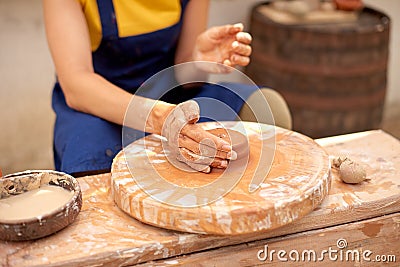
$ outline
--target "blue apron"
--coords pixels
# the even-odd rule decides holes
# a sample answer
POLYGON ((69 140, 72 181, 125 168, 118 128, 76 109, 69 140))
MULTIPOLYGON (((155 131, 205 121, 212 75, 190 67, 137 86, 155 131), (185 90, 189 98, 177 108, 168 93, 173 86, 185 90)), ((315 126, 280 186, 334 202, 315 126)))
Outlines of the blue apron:
MULTIPOLYGON (((182 9, 180 21, 173 26, 147 34, 120 38, 118 32, 112 0, 97 0, 102 28, 102 40, 97 50, 92 53, 94 71, 115 85, 131 93, 135 93, 137 89, 149 78, 160 71, 174 65, 174 56, 182 24, 182 19, 187 1, 182 1, 182 9)), ((74 174, 78 173, 96 171, 109 171, 114 157, 122 148, 122 126, 111 123, 98 117, 71 109, 67 105, 60 85, 57 81, 54 88, 52 98, 52 107, 56 114, 56 120, 54 130, 54 161, 56 170, 74 174)), ((241 108, 244 102, 259 87, 236 84, 205 84, 194 89, 185 89, 178 87, 164 95, 166 86, 169 81, 170 77, 165 77, 166 81, 146 84, 149 90, 144 90, 141 95, 155 99, 159 99, 176 104, 193 98, 199 103, 202 117, 201 121, 218 120, 235 120, 238 112, 241 108), (221 101, 227 105, 216 105, 209 100, 221 101)), ((139 137, 143 135, 133 135, 139 137)))

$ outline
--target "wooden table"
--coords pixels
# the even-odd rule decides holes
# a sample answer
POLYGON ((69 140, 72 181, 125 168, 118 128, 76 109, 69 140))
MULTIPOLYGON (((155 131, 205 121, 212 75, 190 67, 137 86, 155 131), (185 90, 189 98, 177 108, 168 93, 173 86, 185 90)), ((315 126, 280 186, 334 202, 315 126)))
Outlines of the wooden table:
POLYGON ((398 266, 400 259, 400 141, 378 130, 321 139, 317 140, 331 156, 345 154, 367 166, 367 174, 371 181, 356 185, 342 184, 334 170, 332 186, 329 195, 315 211, 298 221, 270 232, 233 236, 215 236, 184 233, 161 229, 143 224, 125 214, 112 202, 109 192, 109 174, 84 177, 79 179, 83 194, 83 208, 76 221, 65 229, 51 236, 31 242, 0 242, 0 265, 5 266, 35 266, 39 265, 62 266, 118 266, 122 265, 159 266, 186 265, 195 266, 250 266, 264 264, 278 264, 285 260, 294 265, 318 264, 342 266, 376 266, 378 258, 393 262, 383 264, 387 266, 398 266), (292 261, 298 256, 299 262, 292 261), (356 261, 359 254, 360 261, 356 261))

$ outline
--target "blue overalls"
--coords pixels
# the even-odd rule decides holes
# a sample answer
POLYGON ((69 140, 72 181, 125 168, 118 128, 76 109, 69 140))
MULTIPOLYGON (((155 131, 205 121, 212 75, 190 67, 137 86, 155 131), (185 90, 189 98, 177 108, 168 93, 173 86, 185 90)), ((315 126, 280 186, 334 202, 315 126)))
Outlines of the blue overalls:
MULTIPOLYGON (((182 1, 182 14, 179 22, 172 26, 151 33, 121 38, 118 35, 118 30, 112 0, 97 0, 102 28, 102 40, 97 50, 92 53, 94 70, 110 82, 131 93, 135 92, 148 78, 162 70, 174 65, 174 56, 182 24, 182 19, 187 1, 182 1)), ((54 160, 56 170, 74 174, 83 172, 98 171, 109 171, 114 157, 122 148, 122 126, 114 124, 97 117, 71 109, 67 105, 60 85, 57 81, 54 88, 52 98, 52 107, 56 114, 56 120, 54 130, 54 160)), ((194 89, 186 90, 178 88, 164 96, 162 100, 175 104, 183 101, 200 97, 213 98, 224 102, 237 113, 243 105, 245 99, 258 88, 254 86, 248 86, 236 84, 229 84, 230 91, 223 86, 212 84, 206 84, 194 89)), ((211 117, 215 120, 235 120, 236 115, 226 113, 223 108, 198 101, 200 106, 201 115, 205 117, 204 121, 211 117)), ((156 98, 164 93, 162 84, 153 83, 146 97, 156 98)))

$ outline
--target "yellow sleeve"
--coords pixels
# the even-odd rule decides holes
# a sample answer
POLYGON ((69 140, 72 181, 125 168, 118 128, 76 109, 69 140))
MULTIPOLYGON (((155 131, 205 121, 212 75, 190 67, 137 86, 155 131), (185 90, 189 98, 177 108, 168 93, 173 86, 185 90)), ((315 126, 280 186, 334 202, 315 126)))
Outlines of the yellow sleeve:
POLYGON ((92 51, 96 50, 100 44, 102 37, 102 33, 100 17, 96 0, 77 0, 80 4, 84 13, 86 20, 90 37, 92 51))

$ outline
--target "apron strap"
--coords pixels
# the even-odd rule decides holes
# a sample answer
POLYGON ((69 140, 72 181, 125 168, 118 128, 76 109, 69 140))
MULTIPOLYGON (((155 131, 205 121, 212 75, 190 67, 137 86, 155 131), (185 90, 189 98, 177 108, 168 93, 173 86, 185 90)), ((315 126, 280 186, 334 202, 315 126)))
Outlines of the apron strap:
POLYGON ((112 0, 97 0, 97 4, 100 16, 101 23, 102 29, 102 35, 103 39, 118 39, 118 30, 114 7, 112 0))

